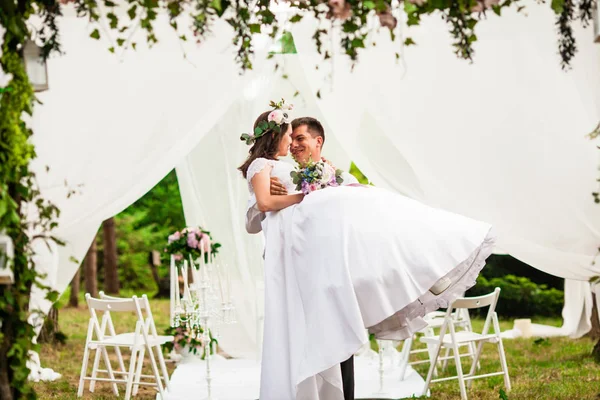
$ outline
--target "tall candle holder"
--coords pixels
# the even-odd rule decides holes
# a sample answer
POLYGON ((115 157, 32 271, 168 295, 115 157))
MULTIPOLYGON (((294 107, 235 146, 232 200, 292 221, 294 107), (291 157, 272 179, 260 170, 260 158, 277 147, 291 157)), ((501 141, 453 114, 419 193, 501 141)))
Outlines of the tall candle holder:
MULTIPOLYGON (((194 261, 190 256, 189 265, 186 259, 178 267, 172 255, 171 260, 171 277, 176 281, 171 285, 172 315, 171 321, 172 327, 184 326, 193 337, 201 341, 206 365, 207 400, 216 400, 212 395, 211 350, 215 350, 212 345, 211 333, 222 324, 230 324, 235 323, 235 308, 231 300, 230 291, 225 297, 221 277, 221 265, 217 264, 210 253, 204 254, 194 261), (183 278, 183 299, 179 294, 179 272, 183 278), (214 278, 215 273, 219 283, 217 286, 214 278), (187 280, 190 274, 192 279, 190 284, 187 280), (218 285, 221 290, 216 290, 218 285)), ((229 288, 231 286, 228 277, 225 283, 229 288)))

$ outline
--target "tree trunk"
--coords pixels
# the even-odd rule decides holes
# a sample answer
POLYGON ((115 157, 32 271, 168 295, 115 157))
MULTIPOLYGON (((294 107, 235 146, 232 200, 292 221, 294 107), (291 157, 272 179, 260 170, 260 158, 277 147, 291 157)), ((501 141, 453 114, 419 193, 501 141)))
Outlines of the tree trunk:
POLYGON ((60 332, 58 323, 58 319, 59 313, 57 308, 53 305, 50 309, 46 317, 38 338, 38 343, 55 343, 57 335, 60 332))
POLYGON ((97 253, 96 242, 95 237, 86 255, 84 262, 84 273, 85 287, 86 293, 88 293, 93 297, 98 297, 97 272, 97 253))
POLYGON ((80 290, 81 272, 81 268, 79 268, 76 273, 71 283, 71 290, 68 307, 72 307, 77 308, 78 306, 78 297, 80 290))
POLYGON ((153 277, 157 285, 158 291, 155 295, 154 298, 169 298, 170 294, 170 278, 160 278, 158 271, 158 265, 160 265, 160 257, 158 252, 153 250, 153 251, 149 253, 149 263, 153 277))
POLYGON ((105 291, 110 294, 119 294, 119 282, 117 268, 117 256, 116 237, 115 222, 114 217, 112 217, 103 222, 104 267, 105 271, 105 291))

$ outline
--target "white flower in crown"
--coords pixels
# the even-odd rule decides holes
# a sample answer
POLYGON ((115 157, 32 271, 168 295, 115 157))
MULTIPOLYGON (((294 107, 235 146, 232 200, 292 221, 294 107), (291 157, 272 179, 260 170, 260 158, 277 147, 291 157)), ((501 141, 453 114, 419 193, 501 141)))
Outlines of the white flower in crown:
POLYGON ((287 115, 284 111, 280 109, 276 109, 271 112, 268 116, 268 120, 269 122, 274 121, 277 125, 281 125, 287 119, 287 115))
POLYGON ((292 104, 283 104, 282 106, 282 110, 288 111, 292 111, 294 109, 294 105, 292 104))

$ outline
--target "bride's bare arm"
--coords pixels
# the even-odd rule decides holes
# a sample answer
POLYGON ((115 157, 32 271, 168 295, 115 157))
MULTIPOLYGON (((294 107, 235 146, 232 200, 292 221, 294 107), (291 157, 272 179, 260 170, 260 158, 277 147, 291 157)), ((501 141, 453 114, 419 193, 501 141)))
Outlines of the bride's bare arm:
POLYGON ((262 212, 277 211, 298 203, 301 202, 304 196, 303 194, 283 195, 272 195, 270 188, 270 170, 272 169, 267 167, 252 177, 252 184, 256 196, 258 209, 262 212))

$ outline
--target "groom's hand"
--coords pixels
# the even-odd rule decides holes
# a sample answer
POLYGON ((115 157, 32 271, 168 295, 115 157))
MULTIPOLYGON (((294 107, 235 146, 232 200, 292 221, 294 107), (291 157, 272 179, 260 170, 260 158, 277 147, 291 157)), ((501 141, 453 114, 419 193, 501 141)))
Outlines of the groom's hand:
POLYGON ((287 190, 284 185, 282 185, 278 178, 274 177, 270 177, 270 191, 271 195, 286 195, 288 194, 287 190))

